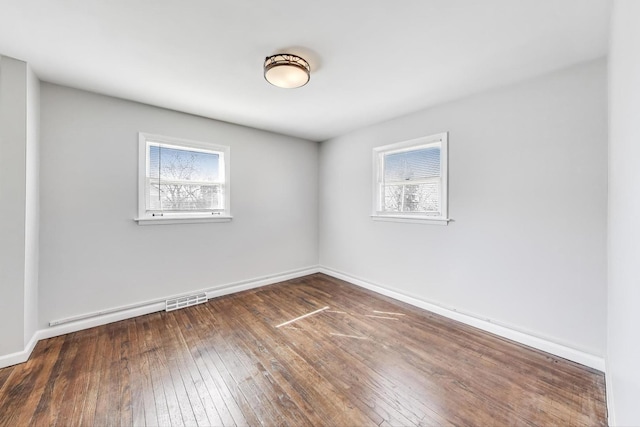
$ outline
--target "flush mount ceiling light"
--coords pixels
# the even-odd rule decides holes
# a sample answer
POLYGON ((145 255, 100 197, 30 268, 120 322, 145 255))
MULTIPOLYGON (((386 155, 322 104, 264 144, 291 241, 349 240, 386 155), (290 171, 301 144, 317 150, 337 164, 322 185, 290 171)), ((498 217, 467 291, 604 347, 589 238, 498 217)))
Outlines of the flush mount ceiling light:
POLYGON ((283 53, 270 56, 265 59, 264 66, 264 77, 270 83, 275 86, 283 88, 297 88, 306 85, 310 78, 310 68, 308 62, 302 58, 296 55, 283 53))

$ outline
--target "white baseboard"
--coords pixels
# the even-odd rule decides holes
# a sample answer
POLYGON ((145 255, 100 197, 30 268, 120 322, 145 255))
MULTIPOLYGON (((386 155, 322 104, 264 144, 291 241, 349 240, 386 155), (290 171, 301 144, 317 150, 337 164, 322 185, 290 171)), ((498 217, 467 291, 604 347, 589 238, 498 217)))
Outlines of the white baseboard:
MULTIPOLYGON (((165 306, 164 300, 176 297, 168 295, 168 297, 121 307, 116 307, 92 313, 83 314, 50 322, 54 326, 36 331, 24 350, 6 355, 0 357, 0 368, 22 363, 28 360, 37 342, 41 340, 127 319, 164 310, 165 306)), ((208 298, 213 298, 284 281, 316 273, 319 271, 317 266, 313 266, 302 269, 289 271, 274 275, 266 276, 244 281, 230 283, 213 288, 197 290, 187 293, 189 294, 206 292, 208 298)))
MULTIPOLYGON (((520 331, 444 307, 432 302, 425 301, 349 275, 329 268, 313 266, 303 269, 290 271, 279 274, 226 284, 218 287, 190 292, 195 293, 206 292, 208 298, 213 298, 288 280, 320 272, 415 306, 520 343, 590 367, 605 372, 604 358, 596 356, 520 331)), ((27 345, 24 350, 6 355, 0 357, 0 368, 24 362, 28 359, 36 344, 40 340, 143 315, 164 310, 164 299, 160 301, 156 300, 131 306, 119 307, 103 311, 76 316, 78 320, 64 319, 54 326, 37 331, 27 345)), ((607 399, 613 398, 611 388, 607 379, 607 399)))
POLYGON ((512 327, 497 324, 487 320, 468 314, 464 314, 449 308, 444 307, 435 303, 416 298, 388 288, 320 265, 319 272, 320 272, 406 303, 494 334, 511 340, 578 363, 605 372, 605 365, 604 358, 597 356, 560 344, 517 330, 512 327))
POLYGON ((616 422, 614 401, 614 397, 612 379, 611 371, 609 370, 607 365, 607 371, 609 373, 605 375, 605 385, 606 399, 608 418, 608 426, 617 426, 616 422))
POLYGON ((36 332, 29 341, 26 345, 24 350, 17 352, 11 353, 6 355, 0 356, 0 368, 2 368, 24 362, 28 359, 30 355, 38 341, 37 332, 36 332))
POLYGON ((261 278, 251 280, 236 282, 213 288, 206 290, 206 294, 209 299, 242 291, 268 285, 312 274, 319 272, 319 266, 314 266, 303 269, 291 271, 271 276, 265 276, 261 278))

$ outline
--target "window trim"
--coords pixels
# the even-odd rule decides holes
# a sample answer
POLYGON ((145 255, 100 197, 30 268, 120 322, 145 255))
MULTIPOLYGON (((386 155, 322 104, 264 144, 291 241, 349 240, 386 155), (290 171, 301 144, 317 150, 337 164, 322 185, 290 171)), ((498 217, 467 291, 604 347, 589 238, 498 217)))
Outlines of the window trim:
POLYGON ((230 205, 230 195, 231 191, 230 180, 230 147, 211 143, 148 133, 139 132, 138 136, 138 216, 134 219, 140 225, 191 223, 214 222, 228 222, 232 220, 230 205), (147 169, 149 160, 147 156, 147 148, 150 143, 157 143, 175 146, 179 148, 222 152, 224 169, 224 190, 223 207, 218 213, 208 212, 163 212, 161 216, 147 212, 146 190, 147 186, 147 169))
POLYGON ((372 208, 371 219, 378 221, 382 221, 416 223, 440 225, 447 225, 450 220, 448 216, 448 132, 441 133, 376 147, 373 148, 372 177, 372 208), (390 213, 379 210, 382 201, 380 185, 383 171, 383 155, 415 150, 432 146, 439 143, 440 147, 441 183, 441 211, 440 215, 427 215, 423 213, 397 212, 390 213))

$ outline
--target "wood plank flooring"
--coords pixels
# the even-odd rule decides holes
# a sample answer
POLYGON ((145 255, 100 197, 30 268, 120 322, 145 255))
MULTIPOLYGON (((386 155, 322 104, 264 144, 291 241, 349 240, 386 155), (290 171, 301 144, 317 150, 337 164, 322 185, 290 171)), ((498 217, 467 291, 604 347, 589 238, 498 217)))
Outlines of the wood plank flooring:
POLYGON ((205 304, 168 313, 160 312, 38 342, 29 362, 0 370, 0 426, 48 425, 53 426, 207 425, 294 426, 427 426, 454 425, 583 426, 607 425, 603 373, 517 344, 321 274, 317 274, 213 300, 205 304), (315 314, 287 323, 317 310, 315 314))

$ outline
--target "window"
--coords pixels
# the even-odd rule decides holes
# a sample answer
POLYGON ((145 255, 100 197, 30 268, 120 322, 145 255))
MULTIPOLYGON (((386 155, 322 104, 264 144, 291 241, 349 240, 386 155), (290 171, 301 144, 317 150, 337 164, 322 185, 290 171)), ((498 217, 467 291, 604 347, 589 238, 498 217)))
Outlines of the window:
POLYGON ((139 211, 137 220, 139 224, 150 223, 201 222, 216 221, 227 221, 231 220, 229 202, 229 147, 148 134, 139 133, 139 211))
POLYGON ((409 222, 421 222, 446 224, 449 220, 447 214, 447 143, 448 133, 443 133, 409 141, 373 148, 374 175, 373 218, 379 220, 387 220, 409 222))

